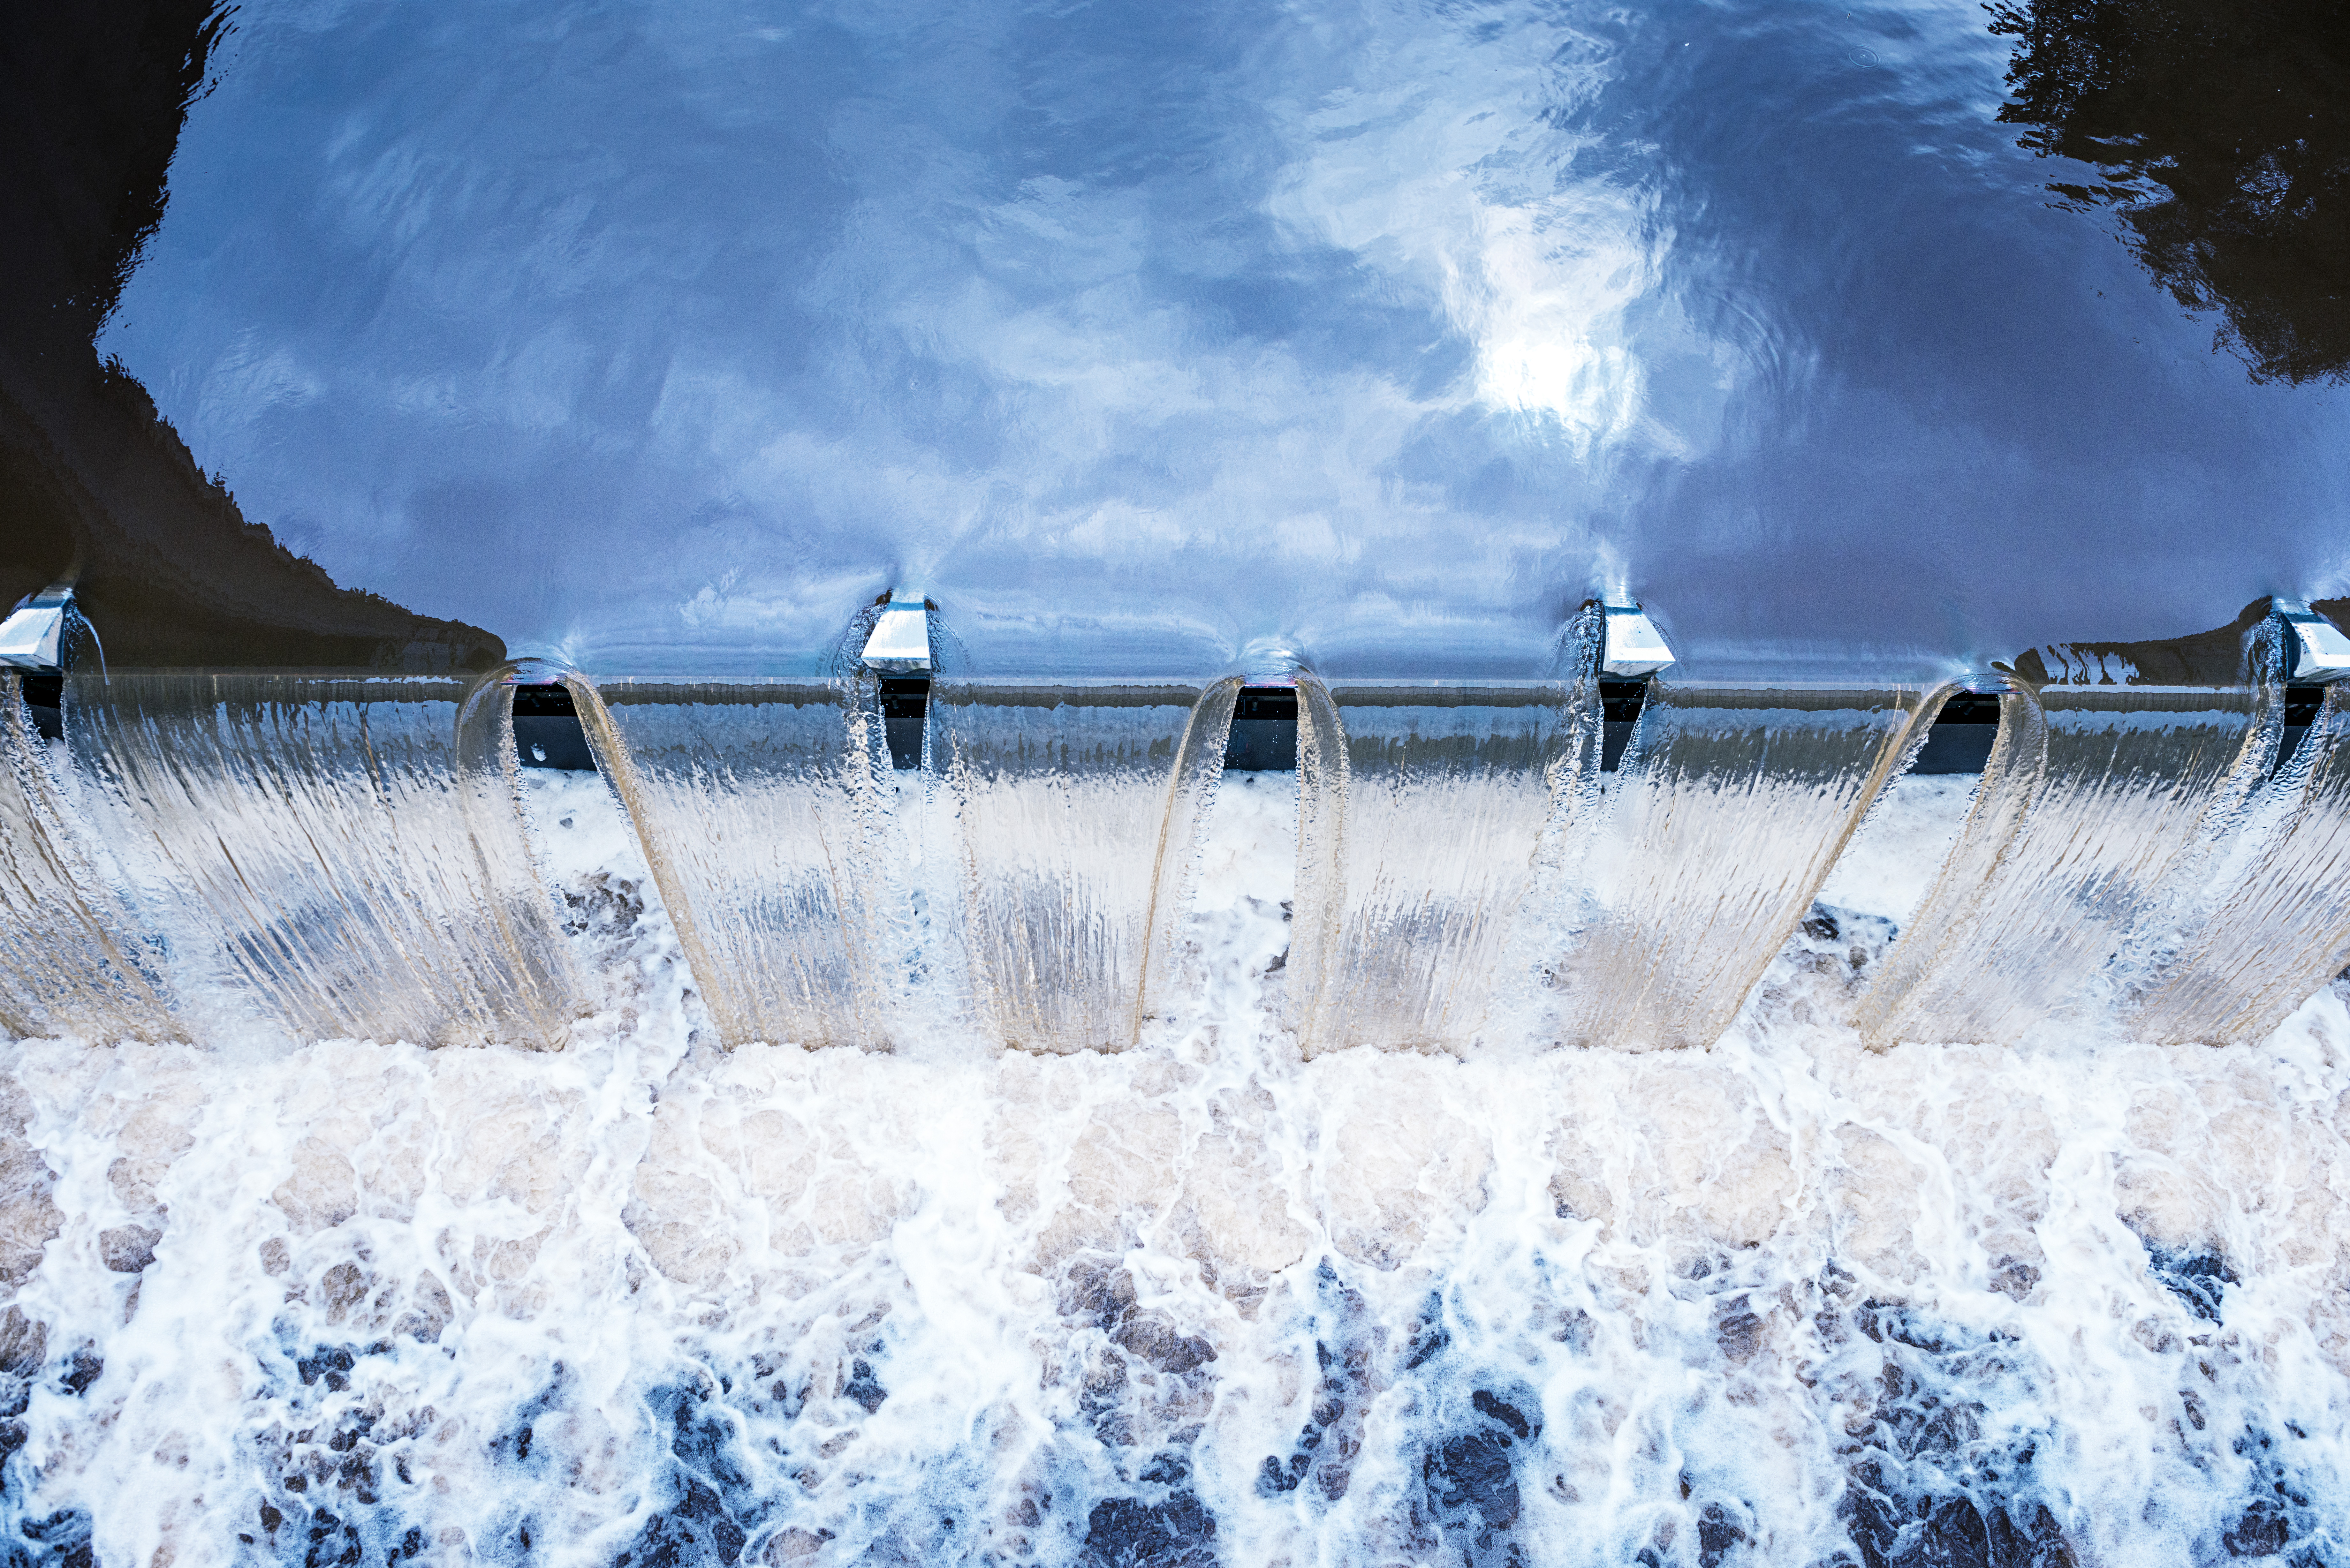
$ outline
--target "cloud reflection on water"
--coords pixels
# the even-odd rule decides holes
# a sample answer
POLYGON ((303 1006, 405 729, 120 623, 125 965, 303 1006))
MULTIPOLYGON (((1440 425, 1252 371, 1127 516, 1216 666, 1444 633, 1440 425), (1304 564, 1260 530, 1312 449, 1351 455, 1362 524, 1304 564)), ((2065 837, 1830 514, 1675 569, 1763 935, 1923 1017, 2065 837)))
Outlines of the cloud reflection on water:
POLYGON ((2340 574, 2310 520, 2338 502, 2339 410, 2245 381, 2168 303, 2121 298, 2128 261, 2040 193, 2044 171, 1995 119, 2003 47, 1970 5, 1721 8, 1320 4, 1151 14, 1120 6, 816 9, 495 9, 455 27, 422 13, 244 9, 218 90, 192 112, 166 223, 105 337, 254 514, 344 580, 494 628, 518 649, 639 673, 803 669, 856 606, 895 580, 923 580, 983 668, 1206 675, 1254 639, 1283 638, 1330 673, 1533 673, 1565 610, 1600 586, 1649 596, 1696 662, 1717 670, 1928 672, 2055 639, 2165 636, 2215 624, 2262 591, 2324 593, 2340 574))

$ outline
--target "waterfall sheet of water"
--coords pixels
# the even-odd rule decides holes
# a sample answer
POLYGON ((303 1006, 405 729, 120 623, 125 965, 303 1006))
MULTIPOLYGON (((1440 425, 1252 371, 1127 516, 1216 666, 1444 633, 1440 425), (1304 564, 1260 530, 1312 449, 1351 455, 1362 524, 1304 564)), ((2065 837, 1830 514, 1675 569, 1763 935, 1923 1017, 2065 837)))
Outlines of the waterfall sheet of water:
POLYGON ((603 772, 625 805, 721 1036, 730 1046, 762 1040, 806 1045, 885 1046, 891 1040, 897 991, 888 960, 903 877, 894 874, 882 842, 893 801, 884 735, 870 677, 821 681, 569 682, 603 772))
POLYGON ((98 1040, 172 1038, 182 1033, 170 1018, 158 955, 136 937, 103 878, 89 865, 51 774, 47 748, 26 711, 19 674, 0 670, 0 1027, 20 1035, 69 1033, 98 1040))
MULTIPOLYGON (((2134 932, 2158 932, 2199 889, 2274 762, 2282 723, 2282 692, 2271 687, 2047 686, 2035 692, 2018 682, 2002 696, 2001 731, 1967 823, 1938 880, 1859 1004, 1858 1025, 1873 1039, 2015 1042, 2066 1007, 2118 1002, 2131 966, 2111 969, 2134 932)), ((2259 941, 2264 933, 2213 930, 2214 942, 2259 941)), ((2154 961, 2158 944, 2132 961, 2154 961)))
MULTIPOLYGON (((607 778, 629 811, 722 1040, 885 1047, 959 1026, 1031 1050, 1126 1049, 1151 1019, 1181 1015, 1192 954, 1178 928, 1238 688, 941 680, 922 773, 891 773, 870 677, 840 680, 571 683, 607 778)), ((1288 1020, 1307 1055, 1347 1045, 1469 1047, 1484 1029, 1635 1048, 1711 1044, 1810 903, 1870 804, 1921 740, 1935 692, 1659 685, 1622 771, 1603 789, 1590 683, 1328 683, 1305 676, 1288 1020)), ((15 1027, 142 1038, 226 1030, 256 1008, 296 1036, 557 1042, 584 1001, 518 821, 505 682, 125 673, 76 677, 68 701, 71 765, 55 763, 17 712, 7 794, 15 1027)), ((2339 698, 2274 779, 2282 698, 2273 689, 2054 688, 2007 691, 1999 742, 1955 845, 1854 1011, 1871 1037, 2015 1038, 2066 1008, 2119 1038, 2256 1039, 2350 956, 2350 917, 2331 889, 2347 846, 2339 698)))
POLYGON ((1942 690, 1653 685, 1627 754, 1575 866, 1567 928, 1548 981, 1556 992, 1555 1038, 1631 1049, 1708 1046, 1720 1037, 1765 966, 1803 917, 1844 846, 1885 786, 1922 743, 1942 690))
POLYGON ((1171 987, 1178 958, 1174 923, 1188 896, 1205 807, 1218 781, 1240 680, 1231 677, 1211 685, 1026 683, 1014 680, 942 680, 932 686, 927 748, 952 798, 962 864, 962 937, 984 1033, 1003 1043, 1037 1051, 1119 1050, 1132 1044, 1171 987))
MULTIPOLYGON (((581 1002, 580 978, 522 826, 505 670, 473 680, 81 670, 68 678, 64 713, 81 805, 120 875, 133 915, 166 951, 183 1007, 200 989, 231 1012, 254 1010, 294 1037, 560 1045, 581 1002)), ((251 1028, 224 1016, 219 1033, 251 1028)))
POLYGON ((2243 843, 2223 860, 2220 874, 2197 889, 2178 922, 2181 932, 2146 967, 2123 1026, 2135 1037, 2175 1044, 2253 1041, 2265 1037, 2313 991, 2350 964, 2350 691, 2338 684, 2328 691, 2318 713, 2293 756, 2259 791, 2242 827, 2243 843))
POLYGON ((1476 1041, 1511 960, 1530 975, 1528 917, 1559 871, 1596 791, 1601 719, 1595 682, 1432 683, 1415 685, 1316 681, 1301 680, 1300 865, 1290 962, 1293 1023, 1306 1055, 1354 1044, 1392 1047, 1465 1046, 1476 1041))

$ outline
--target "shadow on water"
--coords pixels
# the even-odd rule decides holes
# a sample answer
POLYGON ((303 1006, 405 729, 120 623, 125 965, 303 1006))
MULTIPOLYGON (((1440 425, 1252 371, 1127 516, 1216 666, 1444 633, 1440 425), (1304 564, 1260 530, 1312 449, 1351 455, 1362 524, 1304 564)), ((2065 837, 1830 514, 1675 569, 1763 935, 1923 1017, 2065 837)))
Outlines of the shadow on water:
POLYGON ((265 527, 247 521, 220 480, 206 476, 140 383, 92 346, 165 207, 168 171, 188 107, 206 90, 212 54, 233 25, 233 10, 208 0, 131 0, 124 5, 16 8, 0 36, 0 608, 54 580, 78 576, 80 600, 115 660, 141 664, 305 665, 424 672, 491 667, 505 657, 500 639, 475 628, 419 617, 370 594, 338 588, 322 569, 280 546, 265 527))
POLYGON ((2324 0, 2046 0, 2022 6, 2004 0, 1990 6, 1992 31, 2016 39, 2001 121, 2028 128, 2020 144, 2035 152, 2096 165, 2099 183, 2051 182, 2062 204, 2085 211, 2113 208, 2126 226, 2127 241, 2153 278, 2192 311, 2222 313, 2219 341, 2246 360, 2255 381, 2340 383, 2350 377, 2350 13, 2324 0))

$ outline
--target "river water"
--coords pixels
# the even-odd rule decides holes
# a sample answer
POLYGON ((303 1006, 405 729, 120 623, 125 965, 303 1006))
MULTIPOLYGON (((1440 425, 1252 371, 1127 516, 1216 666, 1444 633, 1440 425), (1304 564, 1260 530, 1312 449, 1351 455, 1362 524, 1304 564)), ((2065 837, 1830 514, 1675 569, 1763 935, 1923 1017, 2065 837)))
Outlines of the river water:
POLYGON ((99 337, 251 519, 346 584, 611 675, 807 674, 854 607, 899 583, 928 587, 990 674, 1213 679, 1253 640, 1282 639, 1327 675, 1536 677, 1559 621, 1595 589, 1641 596, 1695 668, 1717 676, 1926 679, 2053 642, 2172 637, 2222 624, 2257 596, 2343 593, 2345 421, 2339 199, 2349 53, 2330 7, 2105 5, 1997 34, 1975 0, 1612 6, 1593 0, 1190 5, 497 4, 468 11, 255 0, 230 16, 182 132, 165 213, 99 337))

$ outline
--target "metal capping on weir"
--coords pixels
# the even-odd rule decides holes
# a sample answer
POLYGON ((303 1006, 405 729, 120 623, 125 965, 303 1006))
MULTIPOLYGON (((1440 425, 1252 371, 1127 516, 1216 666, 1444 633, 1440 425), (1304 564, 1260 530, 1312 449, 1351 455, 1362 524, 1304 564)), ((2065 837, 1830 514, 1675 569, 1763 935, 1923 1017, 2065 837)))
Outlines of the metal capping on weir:
MULTIPOLYGON (((919 768, 931 681, 927 651, 915 655, 912 637, 925 623, 894 597, 867 642, 862 662, 879 674, 879 701, 893 765, 902 771, 919 768)), ((1604 710, 1603 771, 1616 771, 1633 733, 1649 689, 1649 678, 1677 662, 1661 635, 1637 607, 1615 607, 1607 624, 1607 647, 1597 685, 1604 710)), ((1294 771, 1298 758, 1298 697, 1294 684, 1244 683, 1239 692, 1223 762, 1227 772, 1294 771)), ((588 772, 595 766, 567 690, 559 684, 519 686, 515 695, 515 725, 520 760, 525 766, 588 772)), ((1939 774, 1979 773, 1989 756, 1999 717, 1996 691, 1962 690, 1947 699, 1910 772, 1939 774)), ((2318 700, 2314 687, 2298 692, 2297 722, 2304 731, 2318 700)))
MULTIPOLYGON (((903 771, 920 768, 931 680, 926 640, 928 600, 892 593, 860 657, 879 677, 879 701, 893 766, 903 771)), ((1608 639, 1597 686, 1604 711, 1603 772, 1617 772, 1648 695, 1650 677, 1677 662, 1665 640, 1638 607, 1607 607, 1608 639)), ((2326 684, 2350 672, 2350 639, 2300 600, 2275 600, 2278 617, 2289 629, 2281 767, 2316 719, 2326 684)), ((2000 721, 2000 687, 1995 680, 1967 682, 1945 698, 1908 773, 1923 775, 1980 774, 1991 756, 2000 721)), ((1229 772, 1294 771, 1298 758, 1298 701, 1294 684, 1244 683, 1239 693, 1222 766, 1229 772)), ((525 767, 591 772, 596 765, 567 689, 558 683, 516 687, 514 719, 519 761, 525 767)), ((27 675, 25 698, 46 735, 57 735, 57 675, 27 675)))

